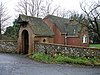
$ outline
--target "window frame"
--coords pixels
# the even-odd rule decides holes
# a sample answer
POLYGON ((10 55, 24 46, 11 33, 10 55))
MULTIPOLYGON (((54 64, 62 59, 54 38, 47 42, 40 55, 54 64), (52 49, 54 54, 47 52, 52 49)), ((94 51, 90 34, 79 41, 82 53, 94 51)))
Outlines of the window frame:
POLYGON ((83 35, 82 40, 83 45, 84 44, 87 43, 87 36, 85 35, 83 35))

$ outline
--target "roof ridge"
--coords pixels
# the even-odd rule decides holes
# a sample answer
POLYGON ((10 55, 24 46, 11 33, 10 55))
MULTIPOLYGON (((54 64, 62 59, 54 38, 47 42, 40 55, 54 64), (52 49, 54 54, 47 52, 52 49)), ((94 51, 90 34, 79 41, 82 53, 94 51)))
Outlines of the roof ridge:
POLYGON ((69 20, 69 19, 63 17, 52 15, 48 15, 44 18, 48 17, 52 16, 50 17, 56 17, 57 18, 69 20))
POLYGON ((33 18, 42 19, 42 18, 35 17, 27 15, 21 14, 18 15, 21 16, 33 18))
POLYGON ((41 36, 53 36, 54 34, 53 30, 52 32, 48 25, 46 25, 46 24, 42 19, 42 18, 33 17, 25 15, 18 15, 21 17, 17 19, 19 19, 19 21, 24 22, 28 22, 29 24, 30 25, 31 25, 33 33, 36 35, 41 36))
POLYGON ((46 15, 47 19, 48 19, 58 28, 61 33, 68 33, 68 35, 77 35, 80 30, 81 30, 80 27, 81 27, 80 24, 73 20, 72 21, 69 19, 56 16, 52 15, 48 15, 47 17, 46 15))

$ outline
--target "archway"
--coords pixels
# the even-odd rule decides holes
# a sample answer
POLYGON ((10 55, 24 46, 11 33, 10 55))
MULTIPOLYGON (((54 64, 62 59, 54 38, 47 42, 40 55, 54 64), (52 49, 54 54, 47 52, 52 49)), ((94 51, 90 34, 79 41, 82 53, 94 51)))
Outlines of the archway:
POLYGON ((27 30, 23 30, 22 35, 22 53, 24 54, 28 54, 29 46, 29 35, 27 30))

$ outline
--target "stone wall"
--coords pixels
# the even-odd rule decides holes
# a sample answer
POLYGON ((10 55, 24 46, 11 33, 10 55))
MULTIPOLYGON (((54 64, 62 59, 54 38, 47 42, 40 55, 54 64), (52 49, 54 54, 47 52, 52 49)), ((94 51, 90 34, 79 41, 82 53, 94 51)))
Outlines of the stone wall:
POLYGON ((69 56, 75 56, 88 57, 99 57, 100 59, 100 49, 92 48, 81 47, 75 46, 70 46, 60 45, 52 44, 40 43, 36 43, 35 46, 35 51, 43 52, 44 53, 53 54, 58 53, 63 54, 69 56))
POLYGON ((10 41, 12 40, 6 41, 8 40, 4 41, 6 40, 0 40, 0 52, 9 53, 16 53, 17 43, 17 41, 12 41, 14 40, 10 41))

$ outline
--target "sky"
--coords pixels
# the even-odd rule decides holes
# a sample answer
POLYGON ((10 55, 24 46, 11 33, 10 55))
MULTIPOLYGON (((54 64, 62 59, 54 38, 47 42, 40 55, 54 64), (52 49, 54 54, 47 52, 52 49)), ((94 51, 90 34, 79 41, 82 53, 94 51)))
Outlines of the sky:
MULTIPOLYGON (((55 5, 60 5, 61 7, 62 8, 63 8, 67 10, 71 10, 80 11, 81 10, 79 4, 81 0, 54 0, 55 5)), ((9 14, 13 16, 13 18, 17 16, 14 15, 16 14, 15 12, 14 14, 17 3, 19 0, 0 0, 5 3, 6 3, 6 6, 8 9, 9 14)))
MULTIPOLYGON (((80 12, 79 13, 83 11, 80 9, 80 2, 84 0, 53 0, 55 5, 61 5, 59 6, 63 9, 70 10, 74 11, 73 10, 80 12)), ((15 10, 17 3, 19 0, 0 0, 0 1, 4 2, 8 10, 10 16, 11 15, 12 16, 11 21, 15 19, 17 16, 18 15, 15 11, 15 10)))
POLYGON ((80 2, 83 0, 54 0, 55 4, 60 4, 61 7, 66 9, 67 10, 71 10, 80 11, 81 10, 80 7, 80 2))

